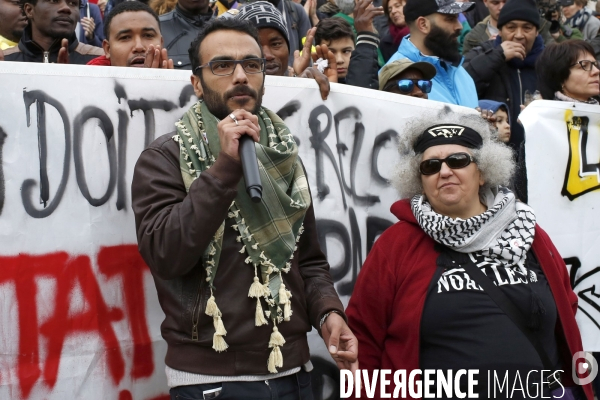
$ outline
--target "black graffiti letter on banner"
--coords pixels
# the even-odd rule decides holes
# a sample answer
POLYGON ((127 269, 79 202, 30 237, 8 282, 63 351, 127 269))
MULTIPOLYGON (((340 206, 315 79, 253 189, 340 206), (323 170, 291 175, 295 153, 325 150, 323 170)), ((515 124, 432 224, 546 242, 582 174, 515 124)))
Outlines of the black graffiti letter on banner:
POLYGON ((44 209, 39 210, 33 206, 31 199, 31 194, 37 182, 33 179, 28 179, 23 182, 21 193, 22 200, 25 211, 33 218, 44 218, 50 215, 58 206, 64 193, 68 178, 70 165, 69 164, 71 149, 71 140, 70 127, 66 111, 62 104, 42 91, 37 90, 29 91, 24 90, 23 96, 26 109, 26 118, 28 128, 31 124, 30 111, 31 105, 35 102, 37 106, 37 117, 38 139, 40 166, 40 202, 44 205, 44 209), (65 138, 65 152, 63 164, 63 174, 57 191, 53 200, 48 204, 50 196, 49 182, 47 172, 47 156, 46 117, 45 104, 52 106, 57 110, 63 122, 65 138))
POLYGON ((133 111, 142 110, 144 114, 145 126, 145 141, 144 148, 147 148, 151 142, 155 139, 155 122, 154 109, 157 109, 165 111, 170 111, 176 108, 178 108, 176 104, 166 100, 160 100, 150 101, 143 99, 138 100, 128 100, 128 105, 130 109, 132 118, 133 116, 133 111))
POLYGON ((330 111, 325 105, 320 105, 311 111, 309 118, 309 127, 311 131, 310 143, 315 150, 316 156, 316 163, 317 185, 319 199, 323 200, 330 192, 329 186, 324 181, 323 152, 329 158, 335 170, 340 186, 343 203, 345 210, 347 206, 339 169, 334 156, 330 148, 325 140, 329 133, 332 123, 332 116, 330 111), (327 123, 324 129, 321 131, 321 124, 318 118, 323 113, 327 118, 327 123))
POLYGON ((388 130, 376 136, 374 143, 372 154, 371 163, 371 173, 373 180, 379 183, 387 186, 391 183, 386 179, 379 173, 378 166, 378 160, 379 154, 384 145, 389 141, 398 137, 398 133, 393 130, 388 130))
POLYGON ((102 110, 93 106, 86 106, 74 120, 74 160, 77 183, 82 194, 92 206, 99 206, 105 203, 110 197, 114 189, 116 182, 116 148, 114 138, 114 129, 111 121, 107 114, 102 110), (109 165, 109 181, 107 189, 104 195, 100 198, 93 198, 90 193, 87 184, 83 162, 84 156, 82 146, 83 128, 84 124, 91 119, 98 119, 100 122, 99 126, 105 135, 109 165))

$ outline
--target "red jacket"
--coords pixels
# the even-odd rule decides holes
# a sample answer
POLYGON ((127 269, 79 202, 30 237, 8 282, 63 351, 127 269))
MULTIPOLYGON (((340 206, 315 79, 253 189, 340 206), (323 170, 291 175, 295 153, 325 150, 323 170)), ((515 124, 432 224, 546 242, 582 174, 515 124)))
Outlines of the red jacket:
MULTIPOLYGON (((359 368, 371 371, 375 369, 408 370, 419 369, 421 315, 423 310, 429 285, 437 267, 436 261, 439 254, 434 248, 435 242, 419 226, 413 214, 408 200, 400 200, 391 207, 391 212, 401 220, 384 232, 376 242, 362 267, 346 312, 351 329, 359 341, 359 368)), ((573 386, 571 375, 572 355, 583 348, 579 330, 575 320, 578 298, 571 288, 568 272, 563 260, 548 236, 540 227, 536 226, 535 238, 532 248, 546 277, 555 301, 558 315, 556 331, 559 350, 565 370, 563 374, 563 386, 573 386)), ((591 384, 583 387, 589 400, 593 399, 591 384)), ((386 392, 393 393, 393 381, 386 392)), ((379 398, 379 387, 375 397, 379 398)))
POLYGON ((103 66, 111 66, 111 60, 105 57, 107 56, 103 55, 98 57, 97 57, 89 61, 86 65, 103 66))

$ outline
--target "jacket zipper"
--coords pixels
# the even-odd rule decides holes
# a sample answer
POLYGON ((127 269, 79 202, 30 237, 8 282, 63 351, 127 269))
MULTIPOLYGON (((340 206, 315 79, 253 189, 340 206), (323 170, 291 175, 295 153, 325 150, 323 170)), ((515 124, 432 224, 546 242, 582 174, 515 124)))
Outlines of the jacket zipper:
POLYGON ((198 341, 198 324, 200 316, 202 300, 202 288, 204 280, 202 277, 203 274, 201 274, 201 278, 198 287, 197 295, 193 310, 192 311, 192 341, 198 341))
POLYGON ((519 102, 520 100, 520 105, 523 105, 523 91, 521 78, 521 74, 520 69, 517 69, 518 77, 519 81, 520 95, 519 102))
POLYGON ((49 63, 49 53, 48 51, 44 51, 43 56, 43 63, 49 63))

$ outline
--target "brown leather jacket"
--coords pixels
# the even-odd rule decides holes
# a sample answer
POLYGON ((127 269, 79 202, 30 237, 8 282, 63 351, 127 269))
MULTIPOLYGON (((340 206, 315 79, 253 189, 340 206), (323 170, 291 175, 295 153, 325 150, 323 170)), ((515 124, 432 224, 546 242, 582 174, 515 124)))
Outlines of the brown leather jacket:
MULTIPOLYGON (((213 321, 204 312, 210 293, 201 259, 205 249, 219 226, 226 218, 229 206, 237 195, 236 186, 242 176, 241 164, 222 152, 218 155, 216 163, 196 179, 186 193, 179 166, 179 145, 173 141, 171 133, 158 138, 142 153, 136 165, 132 185, 132 206, 135 214, 139 251, 152 271, 160 303, 166 317, 161 327, 162 335, 168 344, 166 364, 175 369, 202 374, 231 376, 249 374, 268 374, 267 363, 270 351, 268 344, 273 324, 256 327, 254 320, 256 300, 248 297, 248 291, 254 276, 254 269, 244 263, 245 255, 239 253, 242 244, 236 242, 231 219, 227 217, 220 263, 215 281, 215 296, 227 333, 225 339, 229 346, 226 352, 218 353, 212 349, 213 321), (193 323, 197 321, 198 336, 195 341, 192 336, 193 323)), ((291 299, 293 314, 290 321, 278 325, 286 341, 282 349, 284 364, 281 372, 302 365, 310 359, 306 334, 313 326, 318 329, 320 320, 325 313, 334 310, 344 315, 343 307, 334 288, 327 261, 319 246, 312 204, 304 219, 305 230, 299 242, 297 252, 292 261, 292 269, 284 278, 285 285, 293 294, 291 299)))

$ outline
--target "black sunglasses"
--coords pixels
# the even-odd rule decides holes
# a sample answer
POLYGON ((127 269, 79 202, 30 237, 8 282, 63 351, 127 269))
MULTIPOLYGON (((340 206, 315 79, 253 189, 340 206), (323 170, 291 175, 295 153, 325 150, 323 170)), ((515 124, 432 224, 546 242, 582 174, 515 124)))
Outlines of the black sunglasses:
POLYGON ((431 159, 425 160, 420 163, 420 170, 421 174, 426 175, 432 175, 440 172, 443 163, 445 162, 449 168, 454 169, 459 169, 467 167, 471 162, 475 162, 475 160, 471 155, 467 153, 462 152, 460 153, 455 153, 450 155, 444 159, 433 158, 431 159))

